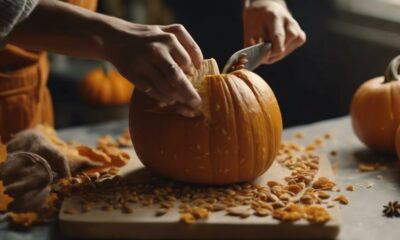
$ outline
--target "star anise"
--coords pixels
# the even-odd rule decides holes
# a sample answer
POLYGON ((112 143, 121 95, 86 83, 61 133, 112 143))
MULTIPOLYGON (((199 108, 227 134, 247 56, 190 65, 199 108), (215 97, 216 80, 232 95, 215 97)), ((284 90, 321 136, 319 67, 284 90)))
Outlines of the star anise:
POLYGON ((389 202, 388 205, 384 205, 383 207, 384 207, 383 211, 382 211, 385 216, 390 217, 400 217, 400 205, 397 200, 393 202, 389 202))

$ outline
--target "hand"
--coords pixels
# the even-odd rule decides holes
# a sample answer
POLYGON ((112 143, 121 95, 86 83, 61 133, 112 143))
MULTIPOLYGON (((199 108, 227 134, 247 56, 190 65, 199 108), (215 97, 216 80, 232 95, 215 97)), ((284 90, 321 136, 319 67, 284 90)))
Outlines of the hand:
POLYGON ((13 201, 7 206, 8 210, 18 212, 35 211, 39 211, 45 202, 50 191, 49 185, 53 182, 53 175, 50 166, 43 158, 36 154, 24 152, 18 152, 16 153, 8 154, 6 161, 0 164, 0 178, 3 182, 5 186, 5 193, 13 198, 13 201))
POLYGON ((125 22, 123 30, 117 31, 119 32, 109 46, 109 59, 124 76, 135 84, 136 88, 146 93, 158 101, 160 107, 163 107, 174 104, 178 113, 184 116, 193 117, 202 102, 200 97, 185 74, 189 75, 193 74, 192 64, 197 68, 199 68, 203 59, 201 50, 189 34, 182 25, 177 24, 165 26, 149 25, 142 25, 125 22))
POLYGON ((282 59, 299 47, 304 44, 306 40, 306 36, 295 19, 291 15, 283 2, 270 0, 259 0, 251 1, 247 0, 243 13, 244 37, 245 46, 253 45, 262 41, 271 41, 273 50, 266 55, 263 61, 264 64, 272 64, 282 59))
POLYGON ((51 143, 49 141, 39 130, 35 129, 29 129, 21 132, 16 135, 13 139, 8 142, 7 147, 7 152, 10 153, 21 151, 24 152, 31 152, 37 154, 43 158, 47 161, 53 171, 57 173, 57 177, 63 178, 71 176, 70 169, 67 158, 51 143))

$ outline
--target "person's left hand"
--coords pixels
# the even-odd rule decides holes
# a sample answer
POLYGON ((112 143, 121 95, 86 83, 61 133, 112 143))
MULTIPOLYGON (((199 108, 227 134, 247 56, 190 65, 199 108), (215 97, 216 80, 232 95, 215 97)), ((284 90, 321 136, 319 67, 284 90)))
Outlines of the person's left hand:
POLYGON ((271 41, 272 45, 272 50, 267 54, 263 60, 263 64, 272 64, 282 59, 306 42, 306 35, 297 22, 290 14, 283 1, 282 2, 270 0, 257 0, 255 1, 247 1, 243 11, 244 41, 245 46, 250 46, 263 41, 271 41))

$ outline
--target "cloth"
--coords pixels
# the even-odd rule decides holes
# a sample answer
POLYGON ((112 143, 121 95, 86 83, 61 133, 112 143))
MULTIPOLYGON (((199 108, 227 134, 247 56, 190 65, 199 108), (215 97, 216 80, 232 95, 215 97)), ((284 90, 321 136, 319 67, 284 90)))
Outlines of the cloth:
POLYGON ((32 11, 37 4, 39 0, 0 0, 0 42, 7 36, 18 23, 22 21, 29 16, 32 11))

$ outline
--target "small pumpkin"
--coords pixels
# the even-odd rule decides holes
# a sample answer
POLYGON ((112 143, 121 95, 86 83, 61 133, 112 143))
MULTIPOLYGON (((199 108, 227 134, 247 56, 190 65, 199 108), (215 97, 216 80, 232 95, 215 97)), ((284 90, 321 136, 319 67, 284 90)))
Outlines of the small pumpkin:
POLYGON ((130 101, 133 89, 133 85, 108 63, 104 63, 101 68, 96 68, 87 73, 80 85, 80 95, 83 100, 89 103, 94 104, 109 106, 110 105, 117 105, 128 104, 130 101))
POLYGON ((178 115, 172 111, 154 111, 157 103, 145 94, 139 91, 135 91, 132 99, 130 113, 130 132, 137 155, 144 165, 158 174, 181 181, 204 184, 230 184, 252 180, 266 171, 271 165, 278 152, 281 143, 282 125, 282 120, 279 106, 272 90, 264 80, 254 73, 243 69, 227 74, 220 74, 215 59, 205 60, 200 70, 196 72, 191 80, 202 99, 201 117, 187 118, 178 115))
POLYGON ((391 61, 386 70, 385 76, 377 77, 366 82, 359 87, 353 98, 350 111, 353 129, 358 138, 366 145, 370 148, 379 151, 391 153, 395 153, 395 134, 400 122, 400 77, 398 73, 400 62, 400 55, 391 61))

